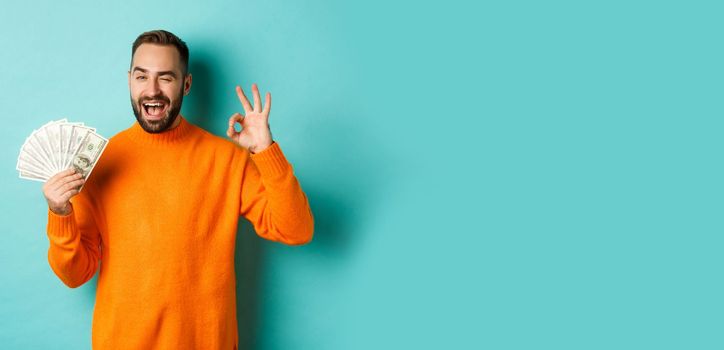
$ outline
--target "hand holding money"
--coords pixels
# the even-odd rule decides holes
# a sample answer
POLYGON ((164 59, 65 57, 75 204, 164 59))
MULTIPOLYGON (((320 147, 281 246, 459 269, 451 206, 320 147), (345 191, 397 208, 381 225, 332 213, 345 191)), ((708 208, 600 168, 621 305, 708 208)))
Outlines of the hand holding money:
POLYGON ((43 192, 50 210, 59 215, 68 215, 71 211, 69 199, 79 193, 80 189, 85 181, 81 172, 77 172, 75 168, 70 168, 51 177, 43 186, 43 192))
MULTIPOLYGON (((48 122, 30 135, 21 148, 16 168, 20 173, 20 178, 50 183, 59 181, 64 178, 55 178, 71 167, 84 179, 88 178, 92 170, 106 147, 108 140, 97 134, 94 129, 86 126, 82 123, 69 122, 65 119, 48 122)), ((83 182, 77 191, 82 190, 83 182)))

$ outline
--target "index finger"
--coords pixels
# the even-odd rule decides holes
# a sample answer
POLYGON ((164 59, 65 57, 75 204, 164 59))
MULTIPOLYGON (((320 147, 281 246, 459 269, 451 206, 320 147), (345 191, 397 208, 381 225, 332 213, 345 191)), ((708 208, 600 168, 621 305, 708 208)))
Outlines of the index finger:
POLYGON ((236 91, 239 98, 243 106, 246 113, 253 111, 253 109, 249 101, 245 95, 241 87, 237 85, 236 87, 236 91))
POLYGON ((65 177, 74 173, 75 173, 75 168, 71 167, 69 168, 64 170, 54 175, 50 178, 48 182, 54 182, 65 177))
POLYGON ((56 182, 60 179, 67 176, 71 175, 75 172, 75 168, 71 167, 52 176, 46 183, 46 184, 50 185, 56 182))

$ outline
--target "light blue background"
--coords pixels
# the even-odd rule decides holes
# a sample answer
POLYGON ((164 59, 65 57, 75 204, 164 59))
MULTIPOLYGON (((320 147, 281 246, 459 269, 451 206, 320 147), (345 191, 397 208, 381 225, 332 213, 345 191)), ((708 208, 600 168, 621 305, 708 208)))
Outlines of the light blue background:
POLYGON ((290 247, 257 238, 247 223, 239 228, 237 263, 240 346, 250 349, 722 349, 722 253, 722 6, 716 1, 520 1, 500 2, 278 1, 127 1, 111 3, 74 1, 4 1, 0 14, 1 200, 0 269, 0 343, 4 349, 88 349, 96 280, 70 290, 55 276, 47 264, 46 207, 39 183, 18 179, 15 165, 18 151, 28 133, 48 121, 65 117, 97 127, 107 137, 133 124, 126 77, 132 41, 143 31, 160 28, 175 32, 190 45, 193 86, 182 113, 210 131, 223 136, 227 118, 241 108, 233 90, 236 83, 248 89, 254 81, 274 98, 270 121, 275 141, 279 142, 309 198, 317 221, 314 242, 304 247, 290 247))

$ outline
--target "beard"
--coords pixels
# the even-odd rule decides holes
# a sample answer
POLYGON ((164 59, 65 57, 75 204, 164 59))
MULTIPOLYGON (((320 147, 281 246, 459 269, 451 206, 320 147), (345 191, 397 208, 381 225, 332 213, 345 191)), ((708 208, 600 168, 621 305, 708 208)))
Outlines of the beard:
POLYGON ((183 85, 176 99, 171 103, 170 99, 161 92, 157 95, 144 98, 140 98, 136 101, 134 101, 131 95, 131 103, 133 111, 137 121, 144 130, 149 133, 160 133, 165 131, 172 126, 180 112, 183 99, 183 85), (161 120, 146 120, 143 116, 143 102, 152 100, 163 101, 168 106, 165 114, 161 120))

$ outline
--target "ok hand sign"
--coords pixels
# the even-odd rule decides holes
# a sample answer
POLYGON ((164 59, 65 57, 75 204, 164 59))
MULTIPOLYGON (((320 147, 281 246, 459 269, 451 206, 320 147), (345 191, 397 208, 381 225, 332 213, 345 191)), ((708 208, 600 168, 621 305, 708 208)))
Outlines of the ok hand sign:
POLYGON ((252 153, 258 153, 270 146, 273 142, 268 120, 271 106, 271 95, 268 91, 265 98, 265 105, 262 109, 258 86, 254 83, 252 87, 254 105, 253 108, 240 86, 236 86, 236 91, 245 112, 243 116, 238 112, 233 114, 229 120, 229 126, 227 132, 227 136, 243 147, 248 149, 252 153), (236 122, 241 125, 242 130, 237 132, 235 128, 236 122))

